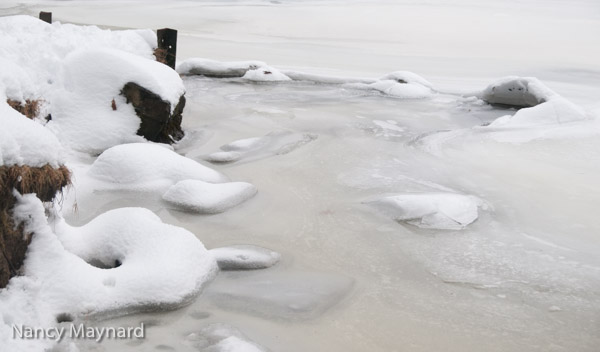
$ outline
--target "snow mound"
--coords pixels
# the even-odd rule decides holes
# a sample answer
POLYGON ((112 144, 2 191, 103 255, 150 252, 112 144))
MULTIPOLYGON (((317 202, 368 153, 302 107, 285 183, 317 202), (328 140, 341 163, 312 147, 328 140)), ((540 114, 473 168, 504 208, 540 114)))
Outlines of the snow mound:
POLYGON ((247 80, 259 82, 285 81, 290 81, 291 79, 287 76, 278 70, 269 66, 262 66, 255 69, 248 70, 242 78, 247 80))
POLYGON ((24 275, 12 279, 8 287, 0 293, 1 314, 0 325, 2 345, 10 350, 41 350, 52 342, 45 340, 32 341, 9 338, 12 323, 48 327, 54 326, 58 315, 67 315, 73 318, 94 316, 100 318, 143 311, 177 308, 190 302, 217 273, 218 269, 216 262, 195 235, 181 228, 162 223, 160 219, 150 211, 142 208, 128 208, 116 209, 103 214, 82 227, 71 227, 59 219, 50 226, 47 221, 41 201, 32 194, 17 196, 18 201, 14 212, 16 220, 25 221, 27 233, 35 233, 24 264, 24 275), (23 302, 8 309, 7 303, 23 302))
POLYGON ((258 192, 254 185, 244 182, 234 182, 214 184, 205 182, 200 180, 185 180, 177 183, 169 188, 162 198, 169 203, 177 206, 185 210, 190 211, 207 214, 221 213, 240 204, 254 196, 258 192))
POLYGON ((210 324, 196 333, 192 333, 186 336, 185 344, 199 351, 212 352, 265 352, 267 350, 253 342, 237 329, 225 324, 218 323, 216 324, 210 324))
POLYGON ((421 194, 402 194, 380 198, 366 203, 397 221, 402 221, 422 228, 452 230, 459 230, 464 228, 473 222, 478 218, 478 208, 484 206, 483 202, 477 197, 452 193, 425 193, 421 194))
POLYGON ((255 137, 237 140, 220 147, 221 151, 210 154, 204 159, 213 163, 221 163, 234 162, 242 160, 255 160, 275 155, 283 155, 291 152, 317 139, 318 135, 307 133, 297 133, 286 130, 272 132, 262 137, 255 137))
POLYGON ((245 273, 241 276, 234 272, 223 272, 215 282, 206 290, 206 294, 217 306, 226 309, 246 312, 268 318, 295 320, 316 318, 338 303, 350 292, 354 283, 353 279, 343 276, 324 273, 300 272, 282 272, 258 271, 245 273))
POLYGON ((364 90, 373 90, 378 91, 384 94, 400 98, 411 99, 420 99, 430 97, 433 93, 431 84, 423 78, 411 72, 405 71, 397 71, 386 75, 377 80, 372 83, 355 83, 345 84, 346 87, 364 90))
POLYGON ((55 168, 64 163, 63 149, 57 138, 49 131, 39 124, 29 119, 12 109, 6 102, 6 99, 0 92, 0 166, 23 165, 27 165, 35 167, 39 167, 49 164, 55 168))
POLYGON ((277 252, 261 247, 250 245, 237 245, 235 246, 221 247, 219 248, 211 249, 210 252, 215 258, 221 270, 243 270, 262 269, 270 267, 279 262, 281 256, 277 252))
POLYGON ((182 81, 178 74, 164 64, 121 51, 110 49, 89 49, 74 52, 66 57, 60 83, 64 87, 54 92, 51 101, 52 120, 47 125, 63 142, 80 151, 97 153, 118 144, 145 140, 136 134, 141 122, 132 105, 127 103, 125 97, 120 93, 126 83, 133 82, 155 93, 166 101, 170 102, 172 111, 185 91, 182 81))
POLYGON ((222 78, 228 78, 243 77, 249 70, 256 70, 264 67, 268 67, 264 62, 258 61, 222 62, 208 59, 198 58, 192 58, 184 61, 177 66, 177 73, 184 75, 201 75, 209 77, 222 78))
POLYGON ((215 183, 226 182, 227 178, 220 173, 188 158, 184 157, 161 145, 145 143, 134 143, 115 146, 107 150, 99 156, 88 171, 88 175, 105 182, 104 187, 110 189, 127 189, 144 191, 168 187, 180 181, 189 179, 215 183))

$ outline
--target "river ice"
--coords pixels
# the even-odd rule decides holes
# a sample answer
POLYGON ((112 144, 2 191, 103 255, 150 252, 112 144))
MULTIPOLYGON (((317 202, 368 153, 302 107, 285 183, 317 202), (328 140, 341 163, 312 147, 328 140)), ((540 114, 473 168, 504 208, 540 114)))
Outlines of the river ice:
POLYGON ((265 270, 221 273, 205 293, 189 306, 172 312, 140 314, 104 321, 97 325, 136 325, 141 321, 149 323, 145 341, 107 341, 101 345, 81 342, 81 350, 132 351, 161 350, 194 351, 225 340, 209 338, 201 346, 190 342, 190 334, 209 331, 214 324, 225 323, 242 331, 246 340, 273 351, 594 351, 600 343, 600 226, 595 211, 600 205, 599 79, 597 45, 591 45, 599 32, 598 4, 592 1, 542 3, 532 0, 504 3, 463 0, 456 2, 435 1, 420 5, 409 1, 341 4, 333 2, 235 3, 180 2, 106 6, 85 3, 48 5, 58 19, 125 27, 172 27, 180 29, 179 56, 238 61, 255 59, 264 61, 291 77, 285 69, 345 77, 379 78, 387 72, 408 69, 426 78, 437 91, 420 99, 402 99, 358 86, 304 81, 252 82, 239 78, 220 79, 190 76, 183 78, 188 100, 183 120, 188 136, 175 151, 202 163, 216 152, 233 152, 210 166, 233 180, 253 183, 259 191, 252 200, 218 215, 194 215, 165 206, 159 195, 105 192, 80 198, 78 214, 65 212, 68 222, 81 225, 101 212, 124 206, 145 206, 166 222, 194 232, 208 249, 239 244, 262 246, 282 254, 279 264, 265 270), (474 96, 497 78, 512 74, 536 77, 587 112, 591 119, 570 124, 483 131, 490 122, 517 110, 490 106, 474 96), (421 228, 378 215, 366 202, 396 194, 455 193, 475 196, 488 206, 471 224, 457 231, 421 228), (279 143, 258 147, 257 141, 282 131, 302 142, 286 153, 277 153, 279 143), (243 150, 222 150, 233 141, 246 141, 243 150), (141 15, 133 18, 126 12, 135 7, 141 15))

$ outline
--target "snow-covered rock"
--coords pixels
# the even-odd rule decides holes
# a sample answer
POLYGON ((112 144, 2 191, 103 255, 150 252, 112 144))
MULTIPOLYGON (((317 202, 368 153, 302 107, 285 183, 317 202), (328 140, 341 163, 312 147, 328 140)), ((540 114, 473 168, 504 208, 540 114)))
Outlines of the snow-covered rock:
POLYGON ((478 198, 473 196, 451 193, 422 193, 420 194, 400 194, 381 198, 367 203, 379 211, 397 221, 402 221, 423 228, 454 230, 462 229, 473 222, 478 218, 478 208, 486 205, 478 198))
POLYGON ((242 78, 248 80, 258 82, 286 81, 290 81, 291 79, 280 71, 272 67, 268 66, 262 66, 255 69, 248 70, 242 78))
POLYGON ((222 78, 226 78, 243 77, 248 71, 258 69, 262 67, 267 67, 266 63, 259 61, 249 61, 227 62, 223 62, 201 58, 192 58, 182 61, 177 67, 177 72, 183 75, 201 75, 209 77, 222 78))
POLYGON ((280 254, 269 249, 251 245, 236 245, 211 249, 209 252, 214 256, 221 270, 245 270, 262 269, 270 267, 276 264, 280 259, 280 254))
POLYGON ((156 94, 169 104, 172 113, 185 90, 178 74, 167 66, 155 61, 114 49, 87 49, 74 52, 65 58, 63 73, 57 83, 64 88, 55 90, 52 95, 51 104, 52 119, 47 126, 66 144, 77 150, 93 153, 98 153, 115 145, 144 140, 137 134, 141 121, 134 109, 122 94, 122 90, 126 84, 132 82, 156 94))
POLYGON ((397 71, 386 75, 371 83, 352 83, 344 85, 347 87, 365 90, 375 90, 384 94, 400 98, 411 99, 420 99, 430 97, 433 93, 431 84, 423 78, 411 72, 405 71, 397 71))
POLYGON ((487 102, 493 104, 500 104, 519 107, 532 107, 547 101, 551 97, 557 95, 537 79, 533 77, 527 77, 509 76, 498 80, 489 85, 482 93, 482 99, 487 102))
POLYGON ((220 213, 238 205, 252 197, 257 193, 256 187, 250 183, 242 182, 234 182, 213 184, 199 180, 183 180, 170 187, 162 198, 169 203, 187 211, 209 214, 220 213))
POLYGON ((88 175, 104 182, 103 187, 111 189, 152 190, 166 188, 180 181, 189 179, 215 183, 226 182, 227 178, 220 173, 188 158, 184 157, 161 145, 145 143, 135 143, 115 146, 107 150, 98 157, 89 170, 88 175))
POLYGON ((200 331, 188 334, 185 339, 185 344, 199 351, 210 352, 265 352, 267 350, 250 340, 241 332, 235 328, 225 324, 218 323, 216 324, 211 324, 201 329, 200 331))

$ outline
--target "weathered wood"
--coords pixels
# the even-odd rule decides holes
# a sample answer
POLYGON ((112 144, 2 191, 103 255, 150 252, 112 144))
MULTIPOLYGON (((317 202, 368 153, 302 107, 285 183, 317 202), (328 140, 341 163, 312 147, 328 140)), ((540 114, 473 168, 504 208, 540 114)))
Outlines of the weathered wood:
POLYGON ((48 23, 52 23, 52 12, 43 12, 43 11, 39 13, 39 19, 48 23))
POLYGON ((177 30, 167 28, 157 30, 158 49, 166 51, 165 61, 164 63, 174 69, 175 69, 176 58, 177 38, 177 30))

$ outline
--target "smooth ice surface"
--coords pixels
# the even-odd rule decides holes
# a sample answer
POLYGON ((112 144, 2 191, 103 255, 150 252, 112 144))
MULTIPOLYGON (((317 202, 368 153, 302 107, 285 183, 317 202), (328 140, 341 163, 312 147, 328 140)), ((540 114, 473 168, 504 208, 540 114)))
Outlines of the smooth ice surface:
POLYGON ((237 245, 233 246, 229 246, 211 249, 210 252, 215 258, 221 270, 245 270, 262 269, 270 267, 276 264, 281 258, 280 254, 269 249, 251 245, 237 245))
POLYGON ((298 272, 272 273, 259 271, 257 272, 229 273, 222 273, 206 292, 206 296, 219 307, 229 310, 235 310, 269 318, 288 320, 309 319, 318 317, 345 297, 353 285, 353 280, 344 276, 314 272, 298 272))
POLYGON ((187 211, 209 214, 221 213, 244 202, 254 196, 257 192, 256 187, 249 183, 243 182, 233 182, 213 184, 199 180, 183 180, 170 187, 164 194, 162 198, 169 203, 187 211))
POLYGON ((461 229, 470 224, 478 218, 478 207, 482 204, 481 200, 471 196, 447 193, 425 193, 421 194, 403 194, 384 197, 367 203, 377 209, 385 215, 397 221, 403 221, 421 228, 444 229, 461 229))
POLYGON ((168 187, 180 181, 189 179, 210 182, 223 182, 227 181, 226 177, 220 173, 197 162, 179 155, 165 146, 143 143, 133 143, 115 146, 102 153, 94 162, 88 173, 92 177, 104 182, 105 188, 112 189, 150 190, 168 187))

